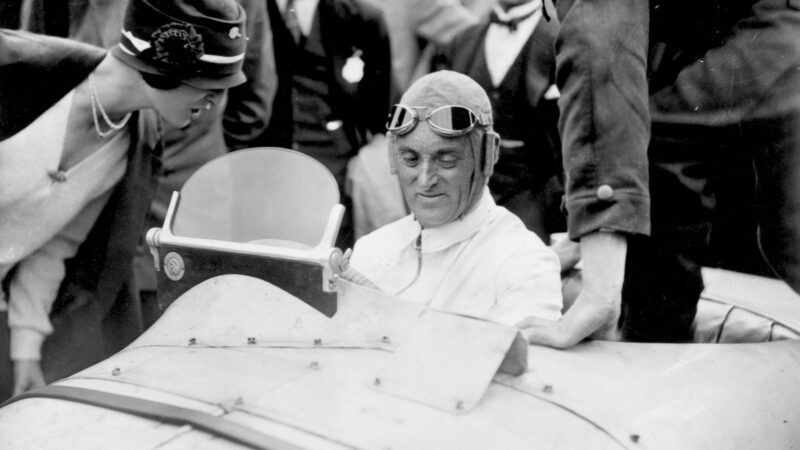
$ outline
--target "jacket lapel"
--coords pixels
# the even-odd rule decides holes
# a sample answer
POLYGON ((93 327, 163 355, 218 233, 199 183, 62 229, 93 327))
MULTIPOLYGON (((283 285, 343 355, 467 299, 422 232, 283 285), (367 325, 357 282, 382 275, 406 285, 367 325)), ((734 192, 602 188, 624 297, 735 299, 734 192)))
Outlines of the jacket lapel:
POLYGON ((527 52, 526 82, 528 99, 532 105, 538 105, 547 90, 555 81, 555 52, 554 45, 557 31, 557 27, 554 23, 541 19, 534 30, 526 46, 527 52))

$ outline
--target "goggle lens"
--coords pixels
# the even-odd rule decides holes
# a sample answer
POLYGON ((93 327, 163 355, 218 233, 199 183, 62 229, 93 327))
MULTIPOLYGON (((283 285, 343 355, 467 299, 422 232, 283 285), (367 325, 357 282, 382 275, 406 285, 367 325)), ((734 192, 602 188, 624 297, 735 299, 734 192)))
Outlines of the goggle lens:
POLYGON ((431 112, 427 119, 434 129, 449 135, 459 135, 467 133, 474 127, 477 122, 477 117, 473 112, 466 108, 461 106, 446 106, 435 110, 431 112))
POLYGON ((417 115, 414 111, 402 105, 394 105, 391 110, 389 116, 386 126, 387 130, 401 134, 403 134, 411 129, 415 123, 417 115))
MULTIPOLYGON (((438 108, 429 113, 426 119, 433 130, 438 134, 447 137, 453 137, 465 134, 472 130, 479 121, 477 115, 469 109, 462 106, 453 105, 438 108)), ((419 118, 418 114, 413 108, 398 104, 392 107, 386 126, 387 130, 398 135, 403 135, 413 130, 419 118)))

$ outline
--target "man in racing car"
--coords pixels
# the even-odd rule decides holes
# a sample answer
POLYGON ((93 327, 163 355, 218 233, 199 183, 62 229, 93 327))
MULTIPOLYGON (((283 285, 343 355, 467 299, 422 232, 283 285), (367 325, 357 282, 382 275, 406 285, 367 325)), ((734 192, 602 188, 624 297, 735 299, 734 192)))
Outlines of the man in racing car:
POLYGON ((362 275, 381 290, 406 300, 424 304, 431 308, 483 318, 512 326, 529 317, 553 320, 560 318, 562 305, 559 262, 556 256, 534 233, 527 230, 519 218, 494 202, 487 185, 498 157, 499 135, 493 131, 491 103, 485 91, 468 76, 448 71, 439 71, 425 76, 414 83, 391 111, 387 125, 390 166, 399 177, 403 194, 412 213, 363 237, 356 242, 349 264, 351 269, 362 275))

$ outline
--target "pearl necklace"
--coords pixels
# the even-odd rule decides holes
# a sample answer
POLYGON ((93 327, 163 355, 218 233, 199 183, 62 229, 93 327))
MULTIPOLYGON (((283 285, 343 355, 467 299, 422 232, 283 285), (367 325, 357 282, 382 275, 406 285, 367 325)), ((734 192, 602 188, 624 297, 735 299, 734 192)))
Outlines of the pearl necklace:
POLYGON ((114 123, 110 118, 103 107, 97 94, 93 74, 90 74, 88 78, 90 90, 92 111, 95 130, 99 138, 105 138, 116 130, 122 129, 127 123, 132 113, 130 112, 125 115, 118 123, 114 123), (107 131, 102 131, 100 127, 97 112, 98 108, 106 124, 110 129, 107 131))

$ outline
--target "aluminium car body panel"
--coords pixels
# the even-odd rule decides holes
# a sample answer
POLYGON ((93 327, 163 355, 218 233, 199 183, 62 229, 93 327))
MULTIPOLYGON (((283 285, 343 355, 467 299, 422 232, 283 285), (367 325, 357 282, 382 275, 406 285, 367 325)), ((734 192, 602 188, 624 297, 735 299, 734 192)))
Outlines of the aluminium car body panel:
MULTIPOLYGON (((473 410, 446 410, 415 399, 386 394, 374 382, 374 375, 390 365, 404 339, 403 324, 412 323, 419 310, 376 295, 377 308, 339 308, 344 320, 337 325, 303 303, 262 280, 230 274, 201 284, 178 300, 155 326, 120 354, 58 383, 127 395, 201 410, 304 448, 667 448, 789 448, 800 445, 800 396, 794 386, 800 371, 800 340, 742 344, 647 344, 588 342, 567 351, 528 346, 528 370, 521 376, 497 373, 473 410), (276 303, 262 300, 267 295, 283 297, 276 303)), ((104 448, 111 442, 121 448, 228 448, 235 444, 195 429, 164 424, 87 405, 43 398, 28 398, 0 409, 0 448, 104 448)), ((498 365, 498 360, 476 350, 475 359, 498 365)))

